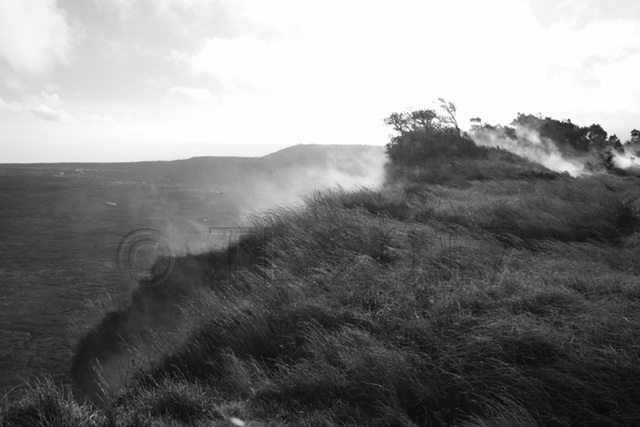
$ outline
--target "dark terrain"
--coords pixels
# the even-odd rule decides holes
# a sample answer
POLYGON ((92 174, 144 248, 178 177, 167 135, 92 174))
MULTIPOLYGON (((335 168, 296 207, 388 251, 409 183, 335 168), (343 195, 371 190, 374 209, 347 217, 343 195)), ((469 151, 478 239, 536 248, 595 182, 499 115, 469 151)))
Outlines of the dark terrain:
POLYGON ((18 395, 18 390, 28 379, 50 375, 57 381, 69 383, 70 361, 81 325, 92 320, 96 307, 129 295, 135 283, 117 268, 116 255, 118 245, 127 233, 140 228, 150 228, 162 232, 171 242, 177 253, 200 252, 212 244, 207 227, 240 225, 248 212, 259 207, 292 200, 302 191, 335 183, 323 173, 341 173, 365 184, 368 171, 361 162, 349 159, 371 156, 382 159, 383 147, 349 146, 328 148, 324 146, 297 146, 260 158, 233 158, 207 157, 167 162, 55 164, 0 164, 0 376, 0 396, 18 395), (308 172, 305 179, 291 180, 292 175, 300 177, 300 167, 308 172))

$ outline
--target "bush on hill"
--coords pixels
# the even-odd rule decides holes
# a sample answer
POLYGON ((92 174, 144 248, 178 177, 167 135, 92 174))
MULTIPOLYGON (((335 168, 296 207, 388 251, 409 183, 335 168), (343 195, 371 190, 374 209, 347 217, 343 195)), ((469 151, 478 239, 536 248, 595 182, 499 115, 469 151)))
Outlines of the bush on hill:
POLYGON ((477 146, 467 134, 462 134, 455 121, 455 105, 443 101, 449 116, 443 116, 431 109, 414 110, 402 113, 393 113, 383 121, 397 132, 386 146, 389 163, 385 166, 387 182, 399 182, 403 181, 464 186, 467 182, 477 180, 508 179, 527 179, 537 177, 554 180, 559 174, 552 172, 538 164, 522 158, 502 149, 477 146))
POLYGON ((448 121, 431 109, 424 109, 401 113, 393 113, 384 120, 385 124, 391 126, 398 135, 393 136, 387 146, 387 153, 392 164, 409 167, 422 165, 425 161, 447 158, 478 158, 486 156, 486 152, 480 148, 469 138, 461 134, 459 129, 449 125, 448 121))

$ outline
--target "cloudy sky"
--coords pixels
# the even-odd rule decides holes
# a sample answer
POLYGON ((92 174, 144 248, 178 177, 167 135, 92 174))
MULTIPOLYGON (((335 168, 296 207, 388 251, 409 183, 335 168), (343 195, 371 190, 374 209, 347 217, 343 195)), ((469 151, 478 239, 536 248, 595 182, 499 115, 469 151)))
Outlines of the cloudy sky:
POLYGON ((209 0, 0 0, 0 162, 123 161, 184 158, 211 155, 259 156, 298 143, 329 143, 386 144, 390 130, 382 126, 382 119, 393 111, 434 106, 433 101, 441 96, 457 105, 461 124, 478 115, 488 122, 508 124, 519 112, 547 115, 585 125, 596 122, 625 141, 631 129, 640 127, 640 2, 634 0, 209 0))

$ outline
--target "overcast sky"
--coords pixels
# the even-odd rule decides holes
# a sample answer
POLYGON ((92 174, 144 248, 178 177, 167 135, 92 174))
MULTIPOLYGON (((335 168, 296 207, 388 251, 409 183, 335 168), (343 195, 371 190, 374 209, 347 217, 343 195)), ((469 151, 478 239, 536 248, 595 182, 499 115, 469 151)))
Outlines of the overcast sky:
POLYGON ((626 141, 632 128, 640 128, 640 1, 634 0, 207 0, 0 0, 0 162, 123 161, 188 158, 193 156, 224 155, 259 156, 298 143, 386 144, 390 131, 381 122, 390 112, 435 106, 431 103, 440 96, 458 105, 460 123, 467 125, 469 118, 479 116, 487 122, 508 124, 520 112, 546 115, 584 125, 596 122, 626 141))

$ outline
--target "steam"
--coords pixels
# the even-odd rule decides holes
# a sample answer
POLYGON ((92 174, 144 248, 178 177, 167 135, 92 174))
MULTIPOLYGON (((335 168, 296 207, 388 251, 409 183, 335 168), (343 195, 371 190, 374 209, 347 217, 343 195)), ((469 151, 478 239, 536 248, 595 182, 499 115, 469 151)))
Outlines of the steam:
POLYGON ((387 161, 384 147, 368 147, 360 149, 348 149, 344 148, 323 153, 326 157, 317 163, 306 157, 313 153, 307 153, 302 149, 292 157, 288 165, 281 167, 276 166, 252 182, 248 183, 240 192, 249 196, 245 198, 244 208, 241 213, 242 218, 246 218, 251 213, 275 206, 285 206, 295 204, 301 200, 301 196, 316 190, 340 186, 346 190, 354 189, 358 187, 374 187, 382 184, 384 177, 384 165, 387 161))
POLYGON ((623 169, 635 168, 640 167, 640 160, 634 155, 626 150, 622 153, 615 153, 615 156, 613 160, 616 167, 623 169))
POLYGON ((504 149, 519 156, 540 164, 551 170, 558 172, 566 172, 573 176, 577 176, 585 174, 585 169, 586 159, 582 159, 577 157, 571 158, 562 153, 555 142, 547 138, 541 137, 536 130, 520 126, 515 128, 515 138, 507 134, 504 128, 500 127, 492 128, 479 128, 471 133, 471 137, 477 145, 500 148, 504 149))
POLYGON ((303 195, 314 191, 338 186, 346 190, 362 187, 375 187, 381 185, 384 179, 384 165, 387 160, 384 146, 324 146, 302 145, 289 148, 258 159, 254 169, 239 167, 222 179, 212 179, 199 189, 201 194, 208 194, 209 200, 203 200, 203 205, 209 206, 208 210, 193 211, 187 215, 176 212, 176 206, 170 206, 174 211, 169 222, 160 230, 171 243, 176 254, 201 253, 211 249, 216 242, 209 234, 209 227, 222 227, 247 226, 251 217, 261 211, 275 207, 290 206, 300 203, 303 195))
MULTIPOLYGON (((359 187, 374 187, 382 184, 384 177, 384 165, 387 161, 384 147, 379 146, 311 145, 299 145, 259 158, 200 158, 155 164, 145 177, 151 177, 150 182, 142 181, 137 177, 123 188, 123 194, 116 201, 106 200, 103 206, 113 212, 120 211, 129 219, 128 223, 138 223, 140 229, 152 229, 168 243, 175 256, 203 253, 218 246, 216 239, 210 232, 210 227, 241 227, 250 225, 250 220, 257 212, 278 206, 290 206, 301 202, 302 196, 315 190, 339 186, 347 190, 359 187)), ((139 164, 131 164, 130 169, 138 168, 139 164)))
MULTIPOLYGON (((126 198, 100 202, 100 209, 118 210, 132 220, 146 222, 140 230, 129 234, 130 244, 120 245, 118 257, 135 268, 138 254, 145 255, 144 249, 164 246, 159 244, 168 242, 176 263, 188 264, 195 274, 210 274, 188 260, 179 260, 182 255, 201 253, 217 246, 210 235, 210 227, 226 227, 241 226, 255 212, 275 206, 284 206, 298 203, 304 194, 319 189, 337 186, 347 189, 382 184, 386 159, 384 147, 350 146, 298 146, 258 159, 242 159, 231 165, 232 161, 209 159, 178 161, 169 165, 171 174, 160 174, 156 184, 145 185, 146 197, 135 192, 136 186, 132 186, 126 198)), ((72 366, 72 376, 76 385, 90 398, 97 401, 106 393, 117 395, 130 380, 135 367, 130 362, 135 354, 152 359, 155 352, 149 334, 166 334, 166 339, 173 344, 178 342, 176 335, 182 326, 181 313, 176 301, 170 297, 183 283, 164 283, 135 286, 129 305, 106 314, 78 343, 72 366)), ((160 169, 167 165, 155 165, 160 169)), ((186 282, 186 287, 195 285, 186 282)))
POLYGON ((566 172, 573 176, 588 175, 594 173, 606 173, 613 168, 622 169, 633 169, 637 171, 640 167, 640 145, 627 141, 624 146, 612 143, 610 138, 607 146, 589 141, 591 151, 585 152, 576 151, 568 144, 562 145, 551 139, 543 136, 533 127, 520 124, 514 127, 491 126, 486 124, 482 126, 474 125, 471 129, 469 135, 477 145, 502 148, 519 156, 540 164, 556 172, 566 172), (601 145, 599 149, 593 145, 601 145))

